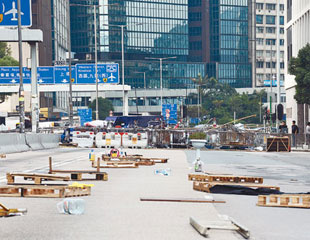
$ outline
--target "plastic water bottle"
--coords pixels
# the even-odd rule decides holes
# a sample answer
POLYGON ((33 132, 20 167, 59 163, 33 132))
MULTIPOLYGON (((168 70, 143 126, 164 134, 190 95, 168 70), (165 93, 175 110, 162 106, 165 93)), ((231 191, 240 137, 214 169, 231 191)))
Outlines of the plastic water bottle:
POLYGON ((94 155, 94 151, 93 148, 89 154, 89 159, 90 161, 94 161, 95 159, 94 155))
POLYGON ((82 199, 64 199, 64 200, 60 202, 57 204, 57 208, 59 212, 60 213, 74 215, 80 215, 84 213, 85 209, 85 201, 82 199))

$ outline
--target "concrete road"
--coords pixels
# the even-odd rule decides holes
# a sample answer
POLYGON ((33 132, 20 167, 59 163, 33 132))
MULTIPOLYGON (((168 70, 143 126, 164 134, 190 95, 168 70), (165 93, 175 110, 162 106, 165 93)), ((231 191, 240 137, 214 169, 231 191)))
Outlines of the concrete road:
MULTIPOLYGON (((193 216, 204 221, 219 221, 219 216, 213 204, 197 203, 140 202, 140 197, 175 198, 197 198, 206 197, 205 193, 193 191, 191 182, 187 181, 187 175, 190 171, 184 151, 166 150, 132 150, 127 153, 143 154, 148 157, 169 157, 169 163, 142 167, 135 169, 108 169, 109 181, 105 182, 85 182, 94 184, 91 196, 82 197, 86 202, 86 210, 84 215, 78 216, 59 214, 55 206, 62 199, 22 198, 8 198, 0 197, 0 202, 10 208, 28 208, 28 214, 20 217, 0 218, 0 239, 41 239, 105 239, 110 240, 117 239, 148 240, 179 239, 177 240, 204 239, 189 225, 189 217, 193 216), (154 174, 154 169, 171 168, 171 176, 160 176, 154 174)), ((58 149, 14 154, 9 154, 6 159, 0 159, 0 179, 2 185, 6 184, 5 177, 6 172, 27 172, 48 173, 48 156, 52 156, 54 161, 54 169, 92 169, 88 160, 89 149, 75 149, 62 148, 58 149)), ((242 239, 238 234, 228 231, 211 231, 209 239, 220 240, 227 240, 242 239)), ((94 150, 98 152, 99 148, 94 150)))
MULTIPOLYGON (((229 151, 201 151, 201 157, 204 163, 204 170, 211 173, 220 174, 247 175, 264 177, 264 183, 270 185, 279 185, 282 191, 289 193, 310 192, 310 153, 277 153, 255 152, 229 151)), ((221 194, 213 194, 214 197, 220 198, 226 200, 227 204, 216 205, 216 209, 222 214, 227 214, 250 229, 252 234, 252 239, 261 240, 310 240, 310 209, 278 208, 260 207, 256 206, 257 200, 256 196, 225 195, 221 194)), ((192 151, 186 151, 189 164, 193 162, 195 153, 192 151)))

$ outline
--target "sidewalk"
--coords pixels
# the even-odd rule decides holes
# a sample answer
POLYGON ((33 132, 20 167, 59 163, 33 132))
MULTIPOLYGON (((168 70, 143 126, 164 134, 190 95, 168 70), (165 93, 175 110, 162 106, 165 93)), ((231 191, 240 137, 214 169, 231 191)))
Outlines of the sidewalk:
MULTIPOLYGON (((142 154, 147 157, 169 157, 169 164, 159 164, 149 167, 142 167, 135 169, 107 169, 109 176, 109 182, 88 182, 95 184, 92 190, 92 196, 82 198, 86 200, 86 211, 84 215, 78 216, 71 216, 59 214, 56 209, 56 204, 61 199, 37 199, 15 198, 0 198, 0 202, 13 207, 28 208, 28 216, 0 219, 1 228, 0 239, 93 239, 97 238, 111 240, 120 240, 124 239, 135 240, 169 240, 176 239, 180 240, 199 239, 204 239, 189 223, 189 217, 193 216, 204 221, 219 221, 218 213, 212 204, 204 203, 177 203, 155 202, 141 202, 139 197, 174 198, 202 198, 207 194, 192 190, 192 182, 187 181, 187 175, 190 171, 184 152, 179 150, 127 150, 128 153, 142 154), (154 169, 171 168, 171 176, 154 175, 154 169)), ((227 240, 242 239, 236 232, 212 230, 208 239, 221 240, 227 240)), ((70 164, 61 167, 64 169, 74 168, 85 169, 90 168, 90 164, 85 153, 85 161, 77 162, 74 167, 70 164)))

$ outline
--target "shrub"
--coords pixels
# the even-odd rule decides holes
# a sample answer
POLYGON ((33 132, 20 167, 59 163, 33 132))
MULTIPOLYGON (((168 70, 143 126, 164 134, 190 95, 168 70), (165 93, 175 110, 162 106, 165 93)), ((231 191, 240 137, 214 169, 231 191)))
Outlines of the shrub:
POLYGON ((206 138, 206 134, 203 132, 194 132, 196 133, 192 133, 189 138, 192 139, 201 139, 205 140, 206 138))

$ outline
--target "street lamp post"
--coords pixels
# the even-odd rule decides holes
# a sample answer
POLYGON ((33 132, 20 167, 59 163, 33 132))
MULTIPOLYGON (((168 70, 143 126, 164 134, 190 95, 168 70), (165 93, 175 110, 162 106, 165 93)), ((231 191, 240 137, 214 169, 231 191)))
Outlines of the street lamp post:
MULTIPOLYGON (((95 73, 96 91, 96 109, 95 113, 96 117, 96 120, 99 120, 99 105, 98 98, 99 93, 98 86, 98 56, 97 51, 98 53, 97 46, 97 14, 96 7, 103 7, 108 6, 117 5, 119 4, 113 4, 99 5, 81 4, 70 4, 70 6, 78 6, 89 7, 93 7, 94 17, 94 31, 95 43, 94 41, 95 47, 95 73)), ((71 56, 71 43, 70 42, 70 47, 69 56, 71 56)), ((71 57, 70 58, 69 63, 69 68, 71 68, 71 57)), ((71 70, 70 72, 70 85, 71 83, 71 70)), ((71 87, 71 92, 72 90, 72 85, 71 87)))
POLYGON ((142 25, 142 23, 136 23, 134 24, 117 25, 113 24, 102 24, 105 26, 113 27, 117 27, 121 28, 121 37, 122 53, 122 83, 123 101, 123 116, 126 116, 128 113, 125 106, 125 91, 124 87, 125 81, 125 67, 124 50, 124 28, 133 25, 142 25))
POLYGON ((146 72, 134 72, 137 73, 143 74, 144 78, 144 106, 146 106, 146 72))
POLYGON ((175 56, 172 57, 160 58, 147 58, 145 59, 155 60, 159 60, 160 62, 160 81, 161 97, 161 115, 163 115, 162 109, 163 103, 163 81, 162 77, 163 79, 162 72, 162 64, 163 60, 172 59, 178 58, 175 56))

